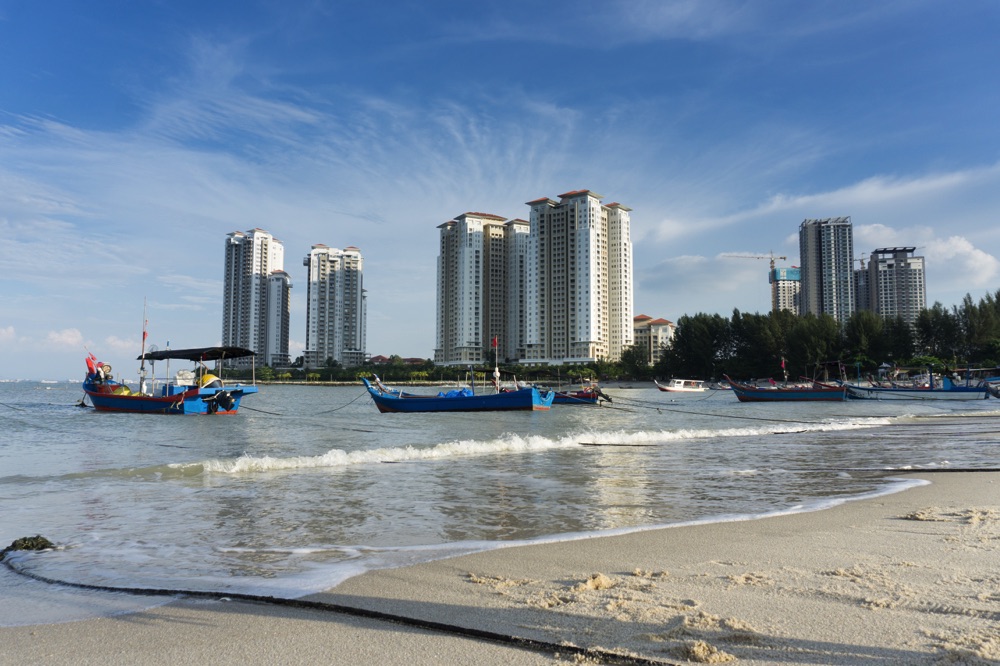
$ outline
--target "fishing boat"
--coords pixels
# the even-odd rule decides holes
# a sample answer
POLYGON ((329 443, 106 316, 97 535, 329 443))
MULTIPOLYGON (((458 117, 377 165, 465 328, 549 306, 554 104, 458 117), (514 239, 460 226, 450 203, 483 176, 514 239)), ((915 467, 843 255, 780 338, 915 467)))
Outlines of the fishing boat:
POLYGON ((963 385, 957 384, 949 377, 945 376, 936 381, 933 374, 930 374, 926 385, 905 385, 894 382, 872 382, 867 386, 856 384, 845 384, 849 397, 856 399, 891 400, 966 400, 985 399, 990 396, 990 384, 984 381, 976 385, 967 384, 963 385))
POLYGON ((86 359, 87 373, 82 389, 96 411, 162 414, 237 414, 243 396, 259 391, 255 384, 225 384, 222 379, 207 368, 206 362, 255 356, 254 352, 240 347, 223 346, 187 349, 169 349, 161 351, 144 351, 138 358, 142 363, 138 389, 134 390, 126 384, 114 379, 111 366, 101 362, 91 353, 86 359), (169 360, 183 360, 195 363, 195 370, 179 370, 172 379, 157 380, 155 376, 155 361, 168 361, 167 374, 169 374, 169 360), (145 367, 146 361, 150 362, 152 377, 147 387, 145 367))
POLYGON ((655 381, 653 382, 660 391, 669 392, 704 392, 708 390, 705 382, 700 380, 678 379, 672 379, 666 384, 661 384, 655 381))
POLYGON ((555 391, 540 392, 536 387, 527 387, 519 389, 485 394, 476 394, 468 388, 457 389, 432 395, 412 394, 389 388, 376 379, 373 383, 362 377, 361 379, 380 413, 452 412, 503 411, 520 410, 549 411, 555 397, 555 391))
POLYGON ((847 386, 827 384, 813 381, 808 385, 775 385, 764 387, 737 382, 726 376, 727 381, 740 402, 771 402, 794 401, 844 401, 847 397, 847 386))
POLYGON ((575 390, 561 391, 556 391, 553 404, 572 405, 593 405, 597 404, 602 400, 611 403, 612 401, 611 397, 607 395, 596 385, 588 385, 575 390))

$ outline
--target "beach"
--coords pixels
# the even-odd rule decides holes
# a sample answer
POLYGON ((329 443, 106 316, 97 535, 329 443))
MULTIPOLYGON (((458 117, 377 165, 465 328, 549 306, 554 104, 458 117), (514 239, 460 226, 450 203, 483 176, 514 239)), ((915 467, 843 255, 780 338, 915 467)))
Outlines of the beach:
POLYGON ((293 608, 240 601, 180 600, 142 612, 77 622, 0 628, 0 662, 35 661, 46 663, 275 663, 492 664, 601 663, 622 654, 642 663, 842 664, 903 663, 997 663, 1000 659, 1000 472, 921 473, 907 476, 929 482, 902 492, 848 502, 823 510, 740 521, 699 524, 563 542, 504 548, 407 567, 364 573, 306 601, 441 624, 435 629, 316 608, 293 608), (532 646, 465 636, 461 628, 538 642, 532 646))

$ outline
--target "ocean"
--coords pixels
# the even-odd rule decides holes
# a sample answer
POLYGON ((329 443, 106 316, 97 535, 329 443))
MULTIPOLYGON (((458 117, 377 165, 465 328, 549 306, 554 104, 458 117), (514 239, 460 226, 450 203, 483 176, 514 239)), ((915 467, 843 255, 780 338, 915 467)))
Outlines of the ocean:
MULTIPOLYGON (((236 416, 162 416, 100 413, 77 406, 82 394, 79 383, 0 382, 0 549, 20 537, 42 535, 59 546, 55 551, 11 554, 13 566, 47 578, 91 585, 213 591, 295 597, 323 590, 362 572, 523 543, 575 539, 695 522, 730 520, 822 508, 838 502, 898 490, 912 483, 894 475, 902 470, 998 466, 998 441, 992 418, 1000 414, 999 401, 742 404, 729 390, 686 395, 607 384, 602 387, 615 401, 605 406, 554 406, 550 412, 382 415, 361 387, 269 385, 247 398, 236 416)), ((0 626, 56 623, 135 611, 167 600, 48 585, 0 566, 0 626)))

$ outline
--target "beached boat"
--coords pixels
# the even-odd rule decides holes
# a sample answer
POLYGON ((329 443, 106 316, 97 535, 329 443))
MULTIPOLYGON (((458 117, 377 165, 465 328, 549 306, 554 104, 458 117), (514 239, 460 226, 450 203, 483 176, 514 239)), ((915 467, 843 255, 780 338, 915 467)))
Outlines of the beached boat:
POLYGON ((737 382, 727 376, 726 379, 740 402, 773 402, 796 401, 845 401, 847 396, 847 388, 842 385, 835 385, 813 382, 809 385, 802 386, 790 385, 776 385, 764 387, 737 382))
POLYGON ((521 410, 545 411, 550 409, 555 396, 553 391, 540 392, 537 388, 530 387, 487 394, 475 394, 469 389, 458 389, 433 395, 424 395, 407 393, 384 386, 377 378, 373 383, 361 378, 378 410, 383 413, 498 411, 521 410))
POLYGON ((137 391, 113 378, 111 366, 100 362, 92 353, 86 359, 88 371, 82 387, 95 410, 121 412, 161 414, 235 414, 238 410, 243 396, 258 392, 256 385, 227 384, 207 368, 206 362, 255 356, 253 352, 243 348, 227 346, 142 352, 138 359, 154 368, 155 360, 185 360, 195 363, 195 370, 179 370, 173 379, 156 380, 154 370, 148 386, 145 376, 141 377, 137 391))
POLYGON ((857 399, 890 400, 968 400, 985 399, 990 396, 990 383, 982 382, 976 385, 959 385, 946 376, 940 379, 938 384, 931 374, 926 386, 906 385, 890 382, 884 383, 874 382, 868 386, 857 384, 845 384, 849 397, 857 399))
POLYGON ((667 384, 661 384, 654 380, 654 383, 660 391, 669 392, 704 392, 708 390, 705 382, 700 380, 678 379, 671 379, 667 384))

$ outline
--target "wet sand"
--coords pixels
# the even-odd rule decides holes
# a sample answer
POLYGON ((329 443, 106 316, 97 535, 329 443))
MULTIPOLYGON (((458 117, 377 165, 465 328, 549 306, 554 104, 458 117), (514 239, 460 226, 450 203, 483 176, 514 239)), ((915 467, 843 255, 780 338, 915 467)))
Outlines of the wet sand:
POLYGON ((336 612, 231 601, 179 601, 141 613, 65 624, 0 629, 0 662, 173 664, 180 663, 265 663, 495 664, 603 663, 609 654, 631 655, 637 663, 853 664, 1000 663, 1000 472, 915 474, 932 483, 891 495, 848 503, 821 511, 739 522, 707 524, 533 546, 507 548, 416 566, 365 574, 307 599, 540 642, 535 649, 336 612), (597 650, 587 657, 579 654, 558 645, 597 650))

